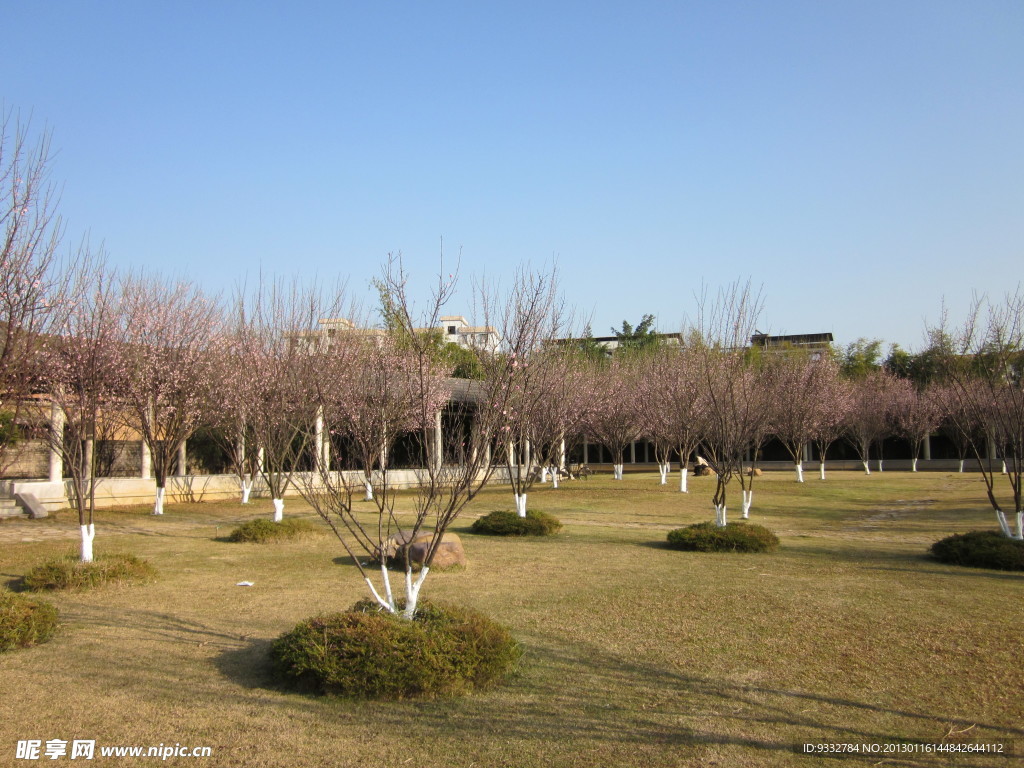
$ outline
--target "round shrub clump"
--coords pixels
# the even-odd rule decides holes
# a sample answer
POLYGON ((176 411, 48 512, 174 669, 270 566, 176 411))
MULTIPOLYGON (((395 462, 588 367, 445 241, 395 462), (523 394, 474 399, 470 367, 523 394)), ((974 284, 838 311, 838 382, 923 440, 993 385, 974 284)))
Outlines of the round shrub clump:
POLYGON ((421 601, 415 619, 409 620, 381 611, 368 601, 360 602, 349 611, 309 618, 273 642, 270 652, 271 663, 276 676, 289 685, 313 692, 355 698, 392 699, 451 696, 494 686, 513 670, 523 652, 506 628, 474 610, 421 601))
POLYGON ((50 603, 16 594, 3 589, 0 593, 0 652, 37 645, 48 641, 57 630, 58 610, 50 603))
POLYGON ((1010 539, 999 532, 991 531, 973 531, 948 537, 933 544, 930 551, 933 556, 941 562, 963 566, 1018 571, 1024 570, 1024 541, 1010 539))
POLYGON ((778 548, 780 542, 773 532, 762 526, 745 523, 729 523, 723 528, 711 522, 704 522, 668 532, 668 542, 672 548, 690 551, 713 552, 770 552, 778 548))
POLYGON ((470 529, 472 533, 478 534, 500 536, 547 536, 556 534, 562 527, 561 522, 552 515, 536 510, 527 510, 526 517, 521 517, 510 511, 495 511, 475 520, 470 529))
POLYGON ((156 572, 148 562, 130 554, 110 554, 97 556, 92 562, 81 562, 74 554, 42 563, 28 571, 23 578, 24 587, 33 591, 56 590, 76 590, 87 589, 108 584, 124 584, 143 583, 153 579, 156 572))
POLYGON ((257 519, 245 523, 237 527, 228 535, 227 539, 232 542, 253 543, 267 543, 293 539, 317 532, 317 530, 309 521, 301 519, 287 519, 277 522, 265 519, 257 519))

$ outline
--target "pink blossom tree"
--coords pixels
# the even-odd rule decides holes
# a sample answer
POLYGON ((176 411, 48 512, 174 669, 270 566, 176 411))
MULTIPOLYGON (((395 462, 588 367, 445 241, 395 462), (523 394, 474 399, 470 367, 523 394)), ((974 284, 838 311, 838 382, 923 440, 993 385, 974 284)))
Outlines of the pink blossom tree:
MULTIPOLYGON (((724 527, 727 523, 727 488, 733 477, 742 471, 743 458, 766 415, 758 398, 759 378, 751 367, 747 344, 755 329, 762 305, 760 294, 753 292, 748 282, 733 284, 720 292, 715 302, 709 305, 706 296, 701 298, 697 330, 700 338, 701 372, 708 400, 708 418, 706 434, 703 443, 709 455, 709 462, 717 477, 713 500, 717 525, 724 527)), ((752 500, 752 490, 742 480, 744 517, 748 516, 752 500)))
POLYGON ((322 340, 319 320, 334 313, 325 306, 318 286, 307 287, 295 282, 276 281, 262 284, 254 291, 237 297, 231 322, 231 357, 239 363, 238 375, 223 395, 230 399, 245 398, 245 404, 232 409, 244 418, 245 430, 251 436, 258 454, 257 465, 264 483, 272 498, 274 522, 283 519, 285 491, 292 485, 293 474, 309 459, 317 424, 318 410, 311 385, 318 360, 315 352, 322 340))
POLYGON ((41 348, 45 361, 45 385, 48 389, 56 417, 52 420, 46 433, 49 447, 58 454, 70 476, 71 501, 78 515, 81 539, 80 558, 84 563, 93 561, 95 536, 96 444, 111 438, 119 431, 119 411, 122 407, 118 383, 123 380, 123 325, 116 281, 100 259, 85 253, 72 276, 68 308, 60 326, 51 329, 41 348))
MULTIPOLYGON (((894 403, 893 398, 894 389, 898 385, 895 376, 882 369, 877 369, 868 372, 862 377, 851 382, 851 393, 850 406, 846 415, 846 430, 847 438, 858 454, 866 474, 870 474, 870 454, 872 445, 878 445, 881 451, 881 442, 894 431, 892 420, 894 403)), ((880 472, 883 468, 883 458, 880 452, 876 463, 880 472)))
POLYGON ((670 467, 670 456, 674 450, 680 459, 680 492, 688 492, 688 458, 697 448, 707 431, 708 399, 701 373, 699 352, 692 344, 679 349, 663 348, 649 358, 649 365, 643 377, 645 390, 641 403, 647 433, 652 437, 660 469, 661 483, 666 485, 670 467))
POLYGON ((821 378, 820 384, 825 395, 819 405, 818 418, 811 433, 819 458, 819 480, 826 480, 826 460, 828 450, 845 432, 849 409, 852 407, 852 384, 840 375, 839 365, 830 357, 821 359, 822 366, 818 371, 821 378))
MULTIPOLYGON (((54 314, 66 307, 63 295, 70 272, 62 267, 56 254, 64 229, 56 213, 57 195, 49 180, 50 155, 48 134, 32 142, 28 125, 24 125, 8 110, 0 114, 0 224, 3 230, 0 242, 0 412, 7 412, 16 424, 23 403, 38 382, 41 371, 40 335, 61 324, 61 319, 54 314)), ((0 469, 4 464, 5 443, 0 441, 0 469)))
POLYGON ((893 395, 894 401, 894 413, 893 418, 897 432, 910 442, 913 450, 912 471, 916 472, 922 447, 931 434, 937 431, 946 415, 943 401, 935 386, 928 386, 920 389, 907 379, 898 379, 894 387, 893 395))
POLYGON ((800 350, 790 350, 776 356, 770 362, 772 385, 776 394, 772 417, 772 431, 784 445, 794 462, 797 482, 804 483, 803 458, 807 447, 814 439, 823 420, 827 418, 828 399, 833 396, 838 372, 837 367, 830 358, 823 356, 817 357, 800 350))
POLYGON ((606 447, 611 453, 613 460, 613 472, 615 480, 622 480, 624 468, 623 457, 626 448, 641 437, 643 426, 639 402, 641 390, 640 385, 640 365, 637 358, 632 356, 625 357, 619 356, 611 359, 606 365, 597 367, 592 373, 595 383, 595 403, 586 427, 587 434, 606 447))
POLYGON ((221 329, 221 313, 219 303, 205 296, 199 287, 187 281, 173 282, 152 276, 135 275, 122 280, 124 336, 124 378, 119 388, 127 407, 128 426, 138 430, 148 453, 156 486, 153 515, 163 514, 167 479, 181 448, 200 423, 206 412, 214 380, 214 356, 221 329))
POLYGON ((963 431, 966 435, 972 424, 979 426, 972 440, 972 448, 982 473, 989 501, 996 515, 1000 529, 1006 537, 1024 540, 1024 510, 1022 480, 1024 472, 1024 296, 1019 289, 997 304, 981 297, 975 301, 963 326, 949 333, 944 326, 931 336, 951 340, 943 362, 943 371, 957 402, 951 413, 964 421, 963 431), (1010 501, 1015 514, 1015 526, 1008 520, 997 492, 997 477, 1005 475, 1009 483, 1010 501), (1002 447, 1002 462, 996 463, 992 447, 1002 447))

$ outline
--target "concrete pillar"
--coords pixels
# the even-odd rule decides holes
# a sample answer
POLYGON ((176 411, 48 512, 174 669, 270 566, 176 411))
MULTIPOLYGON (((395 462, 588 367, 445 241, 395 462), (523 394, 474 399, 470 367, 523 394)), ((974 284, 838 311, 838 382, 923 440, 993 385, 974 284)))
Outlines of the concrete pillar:
POLYGON ((187 461, 186 442, 184 439, 178 447, 177 458, 177 476, 183 476, 187 474, 187 461))
POLYGON ((53 402, 51 406, 50 426, 51 432, 51 443, 49 447, 49 482, 61 482, 63 478, 63 459, 61 451, 57 446, 57 442, 63 443, 63 439, 65 420, 63 411, 57 403, 53 402))
POLYGON ((589 449, 588 442, 586 436, 583 439, 583 464, 589 464, 589 449))
POLYGON ((147 440, 141 439, 140 479, 151 479, 152 473, 152 458, 150 449, 147 440))
POLYGON ((922 453, 925 460, 931 460, 931 435, 927 435, 923 442, 923 448, 922 453))
POLYGON ((630 463, 635 465, 636 461, 636 445, 635 441, 630 443, 630 463))

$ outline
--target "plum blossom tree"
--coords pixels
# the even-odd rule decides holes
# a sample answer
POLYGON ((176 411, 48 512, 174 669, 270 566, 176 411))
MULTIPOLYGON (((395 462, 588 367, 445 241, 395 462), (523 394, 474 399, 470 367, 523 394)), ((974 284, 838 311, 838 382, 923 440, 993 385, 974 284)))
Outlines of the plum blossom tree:
POLYGON ((163 515, 166 483, 180 448, 196 429, 206 412, 214 379, 214 359, 216 344, 221 332, 220 304, 204 295, 198 285, 185 281, 174 282, 152 276, 137 275, 124 278, 121 285, 125 344, 123 374, 119 389, 127 407, 128 425, 138 430, 148 450, 156 486, 153 514, 163 515))
MULTIPOLYGON (((866 474, 870 474, 870 453, 872 445, 878 444, 881 451, 881 441, 893 432, 892 422, 894 401, 893 396, 894 388, 898 386, 896 377, 882 369, 875 369, 868 372, 862 377, 851 382, 850 406, 847 412, 845 425, 847 438, 858 454, 866 474)), ((882 455, 878 455, 878 469, 882 472, 882 455)))
POLYGON ((827 356, 815 356, 801 350, 789 350, 776 356, 770 361, 771 381, 776 394, 772 416, 772 431, 784 445, 793 460, 797 482, 804 483, 803 460, 806 447, 811 443, 827 415, 828 400, 833 394, 838 371, 834 362, 827 356))
POLYGON ((481 361, 485 381, 492 387, 498 387, 493 403, 500 403, 494 414, 498 419, 498 457, 504 457, 507 476, 512 488, 516 511, 521 518, 526 516, 527 494, 540 475, 534 471, 534 464, 547 464, 555 441, 562 432, 564 425, 547 421, 553 405, 551 398, 560 385, 557 379, 565 370, 551 344, 567 324, 555 272, 546 273, 519 270, 507 295, 501 296, 494 289, 482 291, 479 299, 486 325, 499 328, 502 338, 501 354, 483 354, 481 361))
POLYGON ((44 383, 49 390, 56 418, 52 420, 46 434, 49 447, 59 454, 70 476, 71 500, 78 515, 81 538, 80 558, 84 563, 93 561, 95 532, 96 444, 117 434, 119 418, 117 412, 122 406, 119 397, 118 383, 123 380, 123 325, 116 281, 99 256, 94 258, 86 253, 73 274, 68 308, 60 326, 51 329, 42 346, 46 372, 44 383))
MULTIPOLYGON (((758 400, 758 378, 750 365, 746 345, 754 330, 762 307, 760 293, 752 292, 749 280, 746 284, 735 283, 720 292, 714 304, 709 305, 705 294, 699 301, 698 331, 701 339, 701 373, 708 398, 708 424, 703 443, 709 455, 709 461, 717 476, 715 493, 713 499, 717 525, 724 527, 727 523, 727 488, 734 475, 742 470, 743 455, 749 447, 757 425, 765 418, 758 400)), ((743 487, 743 508, 748 515, 753 492, 743 487)))
POLYGON ((930 435, 937 431, 946 415, 943 400, 935 385, 925 387, 920 389, 907 379, 897 379, 893 390, 894 406, 893 419, 897 432, 910 442, 913 448, 912 471, 916 472, 922 447, 930 435))
POLYGON ((667 481, 671 451, 676 451, 680 461, 680 492, 688 492, 688 458, 695 451, 707 432, 708 406, 708 395, 701 377, 701 358, 697 343, 691 343, 677 350, 666 348, 651 359, 652 364, 649 376, 649 393, 643 399, 648 427, 655 444, 664 485, 667 481))
POLYGON ((950 340, 950 348, 943 362, 943 371, 958 405, 952 410, 953 418, 963 419, 963 431, 966 436, 974 423, 979 427, 972 436, 972 448, 981 469, 989 500, 1003 535, 1024 541, 1024 505, 1022 501, 1022 475, 1024 471, 1024 296, 1019 288, 998 305, 983 298, 976 299, 963 326, 947 333, 944 320, 936 335, 950 340), (1006 475, 1010 488, 1010 501, 1016 517, 1015 526, 1011 524, 996 493, 997 476, 1006 475), (1003 460, 998 468, 989 447, 994 444, 1003 448, 1003 460))
POLYGON ((811 434, 819 457, 819 480, 826 480, 826 459, 829 448, 844 434, 847 415, 852 403, 852 384, 840 374, 839 366, 830 356, 819 361, 818 373, 821 379, 820 383, 824 396, 819 405, 818 417, 811 434))
MULTIPOLYGON (((0 114, 0 224, 3 230, 0 245, 0 412, 8 413, 12 422, 16 422, 24 400, 38 381, 40 357, 39 335, 62 322, 55 314, 66 307, 64 293, 70 269, 62 267, 56 254, 64 229, 56 213, 57 194, 49 179, 50 154, 48 133, 33 143, 28 125, 22 124, 10 110, 0 114)), ((5 442, 0 441, 0 468, 4 461, 5 442)))
POLYGON ((230 326, 231 346, 230 356, 239 366, 235 376, 222 389, 222 396, 233 402, 243 401, 226 407, 237 414, 258 453, 258 470, 272 498, 274 521, 283 519, 285 493, 302 462, 308 462, 317 422, 318 408, 310 386, 318 360, 315 351, 322 342, 319 319, 334 315, 332 307, 326 306, 318 286, 304 287, 296 281, 263 283, 252 293, 241 292, 236 299, 230 326))
POLYGON ((587 434, 605 446, 612 453, 614 479, 623 480, 624 463, 623 454, 630 443, 639 439, 643 431, 640 406, 641 392, 640 380, 641 358, 634 356, 615 356, 604 366, 598 367, 590 373, 595 382, 595 403, 586 427, 587 434))

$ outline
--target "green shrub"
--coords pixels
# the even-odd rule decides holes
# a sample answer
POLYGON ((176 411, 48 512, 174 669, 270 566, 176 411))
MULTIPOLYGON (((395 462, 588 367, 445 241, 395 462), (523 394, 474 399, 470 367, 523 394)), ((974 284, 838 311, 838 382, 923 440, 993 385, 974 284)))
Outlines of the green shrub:
POLYGON ((521 656, 521 649, 506 628, 469 609, 433 604, 421 600, 416 618, 412 621, 381 611, 368 601, 361 601, 348 612, 317 616, 302 622, 272 643, 270 657, 275 674, 285 682, 305 690, 355 698, 377 698, 392 699, 459 695, 475 688, 488 688, 498 683, 511 672, 521 656))
POLYGON ((37 645, 48 641, 56 631, 58 615, 57 609, 51 603, 33 599, 4 590, 0 594, 0 652, 37 645))
POLYGON ((668 535, 668 542, 674 549, 708 552, 769 552, 778 548, 779 540, 772 532, 762 526, 745 523, 729 523, 723 528, 711 522, 705 522, 670 531, 668 535))
POLYGON ((317 528, 307 520, 290 518, 277 522, 266 519, 252 520, 237 527, 228 535, 227 539, 232 542, 255 543, 266 543, 293 539, 317 532, 317 528))
POLYGON ((933 544, 930 551, 935 558, 945 563, 964 566, 1005 570, 1024 570, 1024 541, 1007 538, 1000 531, 973 531, 948 537, 933 544))
POLYGON ((552 515, 534 510, 527 510, 526 517, 519 517, 516 513, 509 511, 495 511, 475 520, 471 527, 471 532, 477 534, 501 536, 547 536, 556 534, 562 527, 561 522, 552 515))
POLYGON ((51 560, 34 567, 23 578, 23 583, 26 588, 33 591, 86 589, 107 584, 143 583, 155 577, 155 571, 149 563, 132 555, 122 554, 98 555, 93 562, 82 562, 73 555, 51 560))

